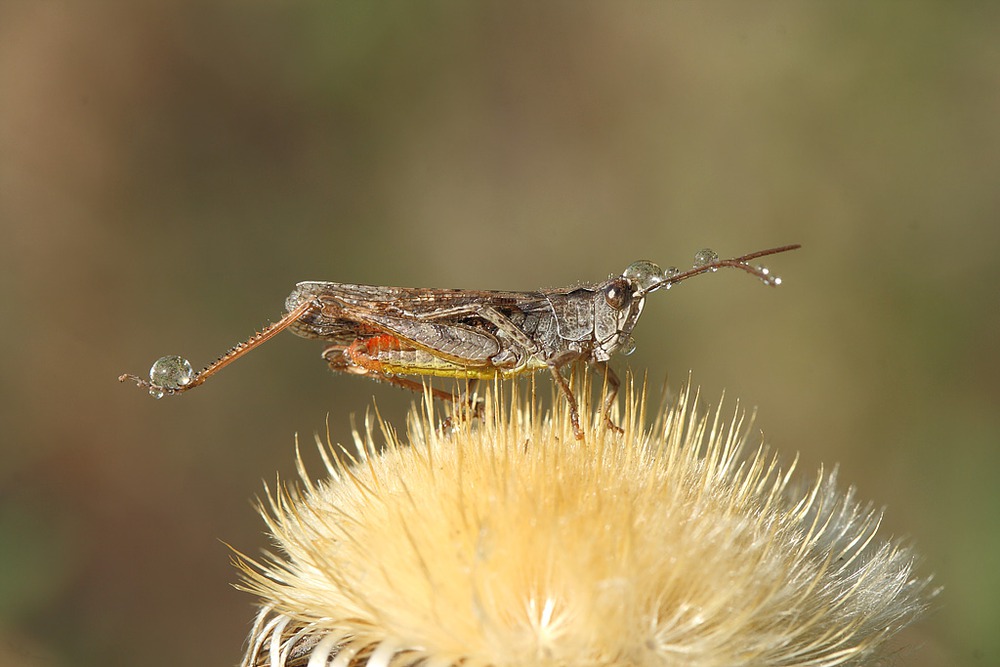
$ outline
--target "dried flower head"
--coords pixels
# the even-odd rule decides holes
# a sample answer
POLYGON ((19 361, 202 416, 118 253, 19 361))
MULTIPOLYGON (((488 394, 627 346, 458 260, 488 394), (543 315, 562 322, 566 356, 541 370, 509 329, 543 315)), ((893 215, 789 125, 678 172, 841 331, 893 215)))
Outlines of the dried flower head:
POLYGON ((354 437, 360 460, 350 463, 324 452, 329 480, 313 482, 300 464, 301 484, 268 493, 263 514, 278 549, 257 562, 240 556, 245 588, 262 599, 243 665, 302 666, 478 666, 827 665, 858 664, 925 608, 928 582, 915 577, 911 552, 876 535, 881 514, 835 487, 835 474, 819 473, 811 485, 797 487, 763 446, 744 454, 745 430, 740 411, 727 427, 719 414, 700 415, 688 391, 646 425, 641 398, 628 391, 623 435, 607 430, 591 410, 584 411, 585 440, 574 439, 565 409, 541 416, 531 402, 511 396, 509 409, 495 390, 487 399, 486 417, 441 434, 431 408, 411 411, 406 444, 381 420, 354 437))

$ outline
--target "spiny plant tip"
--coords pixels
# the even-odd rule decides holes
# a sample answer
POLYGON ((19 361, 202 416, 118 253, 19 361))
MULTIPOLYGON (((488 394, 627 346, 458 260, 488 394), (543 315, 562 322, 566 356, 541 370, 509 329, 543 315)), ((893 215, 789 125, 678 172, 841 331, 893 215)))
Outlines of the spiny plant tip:
POLYGON ((243 665, 373 667, 414 665, 519 666, 778 665, 829 666, 869 661, 883 641, 917 617, 932 596, 927 580, 914 575, 914 556, 906 547, 877 535, 880 514, 837 488, 835 474, 819 473, 813 482, 798 486, 765 447, 745 448, 747 426, 738 408, 732 421, 696 409, 697 397, 687 391, 645 423, 644 396, 627 385, 623 435, 607 429, 598 410, 580 410, 586 437, 575 440, 565 408, 543 414, 530 399, 488 391, 483 419, 463 421, 442 433, 430 401, 410 412, 405 440, 380 419, 369 419, 353 439, 357 454, 322 446, 327 479, 314 482, 299 459, 300 482, 267 492, 261 510, 277 549, 256 560, 238 554, 243 589, 260 597, 260 606, 243 665))

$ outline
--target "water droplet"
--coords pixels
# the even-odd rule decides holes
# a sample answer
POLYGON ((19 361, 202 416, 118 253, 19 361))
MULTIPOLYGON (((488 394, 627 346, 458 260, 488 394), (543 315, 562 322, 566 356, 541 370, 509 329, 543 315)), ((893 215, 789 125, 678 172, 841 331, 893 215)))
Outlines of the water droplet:
POLYGON ((761 265, 759 265, 755 267, 758 272, 763 275, 766 276, 770 274, 770 270, 765 266, 761 265))
POLYGON ((629 335, 625 335, 620 340, 620 353, 625 356, 631 355, 636 350, 636 344, 634 338, 629 335))
POLYGON ((772 276, 771 279, 771 284, 775 286, 778 286, 782 284, 782 280, 780 277, 776 276, 772 276))
MULTIPOLYGON (((663 272, 665 281, 668 281, 680 273, 680 270, 676 267, 672 266, 668 266, 663 272)), ((663 289, 669 290, 673 285, 673 283, 667 282, 663 289)))
POLYGON ((156 399, 161 399, 165 395, 163 390, 159 388, 155 387, 150 387, 149 391, 149 395, 156 399))
POLYGON ((159 358, 152 366, 149 373, 150 381, 153 386, 150 393, 155 396, 154 389, 161 395, 156 398, 162 397, 164 389, 177 389, 190 384, 194 377, 194 371, 189 361, 177 355, 170 355, 159 358))
POLYGON ((655 264, 646 260, 641 260, 632 263, 623 272, 622 277, 638 285, 639 289, 644 292, 664 281, 664 272, 655 264))
POLYGON ((709 248, 705 248, 696 253, 694 257, 694 267, 699 268, 719 261, 719 256, 716 252, 709 248))

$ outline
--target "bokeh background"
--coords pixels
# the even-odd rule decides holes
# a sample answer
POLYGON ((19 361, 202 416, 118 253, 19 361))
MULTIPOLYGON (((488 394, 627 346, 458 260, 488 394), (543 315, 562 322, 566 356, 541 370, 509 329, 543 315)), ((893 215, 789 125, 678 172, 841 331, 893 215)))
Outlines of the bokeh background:
POLYGON ((925 620, 902 635, 891 665, 1000 665, 1000 307, 1000 6, 987 3, 742 2, 656 3, 128 1, 5 0, 0 6, 0 353, 0 665, 233 665, 239 660, 254 601, 229 585, 236 580, 226 542, 252 554, 266 543, 251 501, 276 474, 292 475, 295 432, 306 442, 328 422, 334 440, 349 441, 350 420, 377 404, 383 415, 399 424, 413 396, 389 386, 327 373, 317 344, 284 334, 192 395, 158 401, 115 381, 119 372, 144 372, 156 357, 177 352, 202 365, 282 311, 284 297, 299 279, 399 285, 529 289, 600 280, 638 258, 684 266, 705 245, 727 256, 797 241, 804 249, 767 262, 786 282, 775 291, 733 271, 707 276, 651 298, 636 333, 638 352, 624 362, 676 387, 690 370, 711 404, 724 392, 760 409, 757 424, 788 461, 798 451, 804 473, 839 461, 841 479, 887 510, 883 531, 913 541, 944 591, 925 620))

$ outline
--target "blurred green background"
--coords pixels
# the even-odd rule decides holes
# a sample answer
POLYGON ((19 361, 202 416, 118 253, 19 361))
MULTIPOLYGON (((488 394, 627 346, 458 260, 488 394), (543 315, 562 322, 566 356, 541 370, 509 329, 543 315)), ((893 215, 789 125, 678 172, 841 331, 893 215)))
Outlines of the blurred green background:
POLYGON ((350 420, 373 405, 398 424, 413 397, 395 388, 328 373, 318 358, 320 345, 284 334, 193 395, 158 402, 114 379, 173 352, 202 365, 282 311, 284 297, 298 280, 314 279, 414 286, 528 289, 600 280, 638 258, 683 266, 705 245, 727 256, 797 241, 804 249, 767 262, 786 282, 775 291, 733 271, 705 277, 649 298, 628 365, 677 385, 690 370, 711 404, 724 392, 759 408, 758 424, 787 460, 800 451, 804 473, 839 461, 841 479, 887 510, 883 531, 912 541, 944 590, 928 617, 901 637, 893 665, 1000 665, 1000 306, 1000 4, 922 2, 499 3, 187 2, 8 0, 0 4, 0 279, 2 378, 0 382, 0 665, 233 665, 239 660, 254 601, 236 590, 226 542, 252 554, 266 543, 251 503, 266 480, 293 473, 294 433, 309 441, 328 418, 334 439, 348 441, 350 420))

